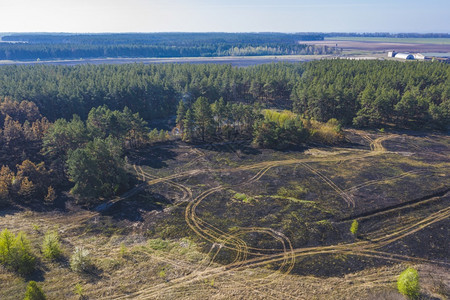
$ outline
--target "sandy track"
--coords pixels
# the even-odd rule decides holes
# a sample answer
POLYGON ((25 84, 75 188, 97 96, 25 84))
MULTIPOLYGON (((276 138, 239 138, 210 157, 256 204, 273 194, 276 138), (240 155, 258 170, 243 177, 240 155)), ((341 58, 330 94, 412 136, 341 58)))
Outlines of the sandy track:
MULTIPOLYGON (((178 289, 182 289, 181 293, 195 293, 197 289, 197 282, 212 277, 236 276, 236 271, 241 271, 251 268, 260 267, 275 263, 281 263, 280 268, 265 278, 256 280, 244 278, 240 281, 230 278, 229 288, 241 286, 257 293, 261 293, 270 298, 264 288, 281 279, 283 275, 287 275, 293 269, 295 258, 323 254, 342 254, 369 257, 399 262, 410 261, 444 265, 449 266, 447 262, 435 261, 380 251, 378 249, 419 231, 437 222, 447 219, 450 215, 450 208, 446 208, 423 218, 413 224, 397 228, 394 232, 387 235, 382 232, 375 232, 373 238, 369 241, 358 241, 346 244, 326 246, 293 249, 288 238, 268 228, 242 228, 232 234, 226 233, 202 220, 196 214, 196 207, 208 197, 226 188, 218 186, 202 193, 188 204, 185 213, 185 220, 194 232, 214 245, 218 245, 216 254, 212 258, 211 262, 222 248, 227 248, 236 251, 236 256, 233 262, 225 266, 211 268, 211 263, 201 270, 192 273, 184 277, 176 279, 169 283, 142 290, 137 293, 117 298, 119 299, 126 298, 149 299, 160 298, 167 293, 176 294, 178 289), (261 254, 269 250, 249 247, 239 236, 251 232, 257 232, 269 234, 283 245, 281 253, 261 254), (251 259, 246 259, 249 255, 253 255, 251 259)), ((256 182, 272 167, 293 164, 302 164, 328 183, 327 177, 323 178, 306 165, 305 160, 293 160, 265 162, 233 169, 239 171, 259 169, 257 173, 242 185, 256 182)), ((369 137, 372 153, 379 154, 386 151, 381 142, 390 137, 384 137, 374 140, 369 137)), ((359 159, 369 156, 365 153, 351 157, 351 159, 359 159)), ((344 191, 335 186, 334 190, 339 194, 344 191)), ((399 177, 410 175, 405 173, 399 177)), ((326 157, 320 161, 327 161, 326 157)))

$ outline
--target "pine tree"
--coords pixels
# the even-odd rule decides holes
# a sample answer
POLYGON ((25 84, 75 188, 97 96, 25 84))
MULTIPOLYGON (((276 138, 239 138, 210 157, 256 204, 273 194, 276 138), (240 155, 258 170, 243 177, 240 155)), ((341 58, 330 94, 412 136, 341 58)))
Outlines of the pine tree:
POLYGON ((183 121, 185 117, 186 113, 186 107, 183 100, 180 100, 179 104, 178 105, 177 112, 176 125, 181 129, 179 130, 183 131, 183 121))
POLYGON ((153 130, 148 133, 148 138, 150 143, 153 143, 157 141, 159 134, 158 130, 155 127, 153 130))
POLYGON ((40 287, 39 287, 35 281, 30 281, 28 284, 24 300, 45 300, 46 298, 45 294, 44 293, 40 287))
POLYGON ((199 97, 193 105, 193 109, 195 122, 197 127, 200 132, 200 134, 202 141, 205 141, 205 138, 209 133, 213 124, 213 120, 211 108, 207 98, 203 97, 199 97))
POLYGON ((8 115, 7 115, 5 119, 3 133, 3 137, 7 145, 17 145, 21 143, 23 139, 23 133, 22 126, 19 122, 14 120, 8 115))
POLYGON ((56 193, 53 187, 49 185, 47 194, 44 199, 45 203, 49 204, 53 204, 53 203, 56 198, 56 193))
POLYGON ((220 99, 213 104, 213 113, 217 119, 217 131, 220 132, 220 130, 223 124, 222 124, 224 119, 226 118, 226 106, 223 97, 220 98, 220 99))
POLYGON ((10 192, 14 176, 14 173, 10 170, 8 166, 3 166, 0 170, 0 206, 5 205, 7 204, 10 196, 10 192))
POLYGON ((183 119, 184 128, 182 140, 186 142, 191 142, 194 137, 194 122, 193 115, 190 109, 188 109, 186 113, 186 116, 184 120, 183 119))
POLYGON ((21 180, 20 187, 20 188, 18 192, 19 195, 27 199, 30 199, 33 195, 36 189, 36 187, 34 183, 26 177, 25 177, 21 180))
POLYGON ((417 298, 419 295, 420 289, 419 280, 419 276, 418 271, 410 267, 403 271, 398 278, 397 283, 397 287, 399 292, 404 295, 410 298, 417 298))
POLYGON ((357 236, 359 225, 359 224, 357 220, 353 220, 353 221, 350 228, 351 233, 355 236, 357 236))

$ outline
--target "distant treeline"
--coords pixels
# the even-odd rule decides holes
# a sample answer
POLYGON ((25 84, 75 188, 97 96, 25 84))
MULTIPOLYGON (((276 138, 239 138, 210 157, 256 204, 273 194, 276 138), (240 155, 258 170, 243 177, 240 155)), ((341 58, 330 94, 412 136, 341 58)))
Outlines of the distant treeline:
POLYGON ((130 44, 149 45, 182 46, 195 46, 199 44, 239 44, 243 43, 254 44, 277 43, 293 43, 300 41, 323 40, 323 34, 317 33, 297 33, 293 34, 279 33, 114 33, 110 34, 11 34, 2 38, 3 41, 18 41, 30 43, 63 44, 80 44, 103 45, 130 44))
POLYGON ((176 46, 154 45, 127 44, 111 45, 69 44, 42 44, 0 43, 0 60, 42 60, 61 59, 114 58, 123 57, 127 58, 166 57, 205 57, 228 56, 249 56, 272 55, 301 55, 324 54, 332 54, 336 51, 334 47, 294 44, 279 44, 273 43, 261 45, 255 44, 237 44, 233 45, 221 44, 202 44, 195 46, 176 46))
POLYGON ((450 65, 441 63, 417 62, 324 60, 305 63, 292 64, 284 63, 263 65, 246 68, 235 68, 228 65, 194 65, 186 64, 144 65, 140 64, 120 65, 44 66, 0 66, 0 94, 18 100, 28 100, 36 103, 41 113, 51 121, 62 117, 68 119, 75 113, 85 120, 91 108, 106 104, 110 109, 121 110, 126 106, 146 119, 162 118, 175 114, 177 104, 181 98, 188 104, 200 97, 206 97, 211 103, 221 98, 226 102, 259 103, 266 107, 291 108, 303 118, 312 119, 324 122, 336 117, 342 124, 364 127, 382 127, 387 124, 409 127, 447 127, 450 123, 450 65))
POLYGON ((286 55, 330 54, 334 52, 334 48, 301 45, 298 41, 315 40, 323 40, 323 35, 317 34, 250 33, 154 33, 152 34, 108 34, 80 35, 34 34, 30 35, 18 34, 3 37, 3 41, 13 41, 18 43, 6 43, 0 44, 0 60, 67 59, 94 58, 105 57, 200 57, 225 56, 286 55))
POLYGON ((323 33, 322 35, 325 37, 372 37, 395 38, 450 38, 450 34, 446 33, 388 33, 384 32, 368 33, 342 33, 336 32, 334 33, 323 33))

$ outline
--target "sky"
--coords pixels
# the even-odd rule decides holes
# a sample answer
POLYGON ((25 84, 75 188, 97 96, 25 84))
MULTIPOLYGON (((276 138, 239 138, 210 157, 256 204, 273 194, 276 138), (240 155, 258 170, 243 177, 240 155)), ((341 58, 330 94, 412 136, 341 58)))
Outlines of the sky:
POLYGON ((0 0, 0 32, 174 32, 338 32, 431 32, 450 33, 450 0, 342 0, 338 1, 326 0, 229 0, 225 1, 217 0, 0 0))

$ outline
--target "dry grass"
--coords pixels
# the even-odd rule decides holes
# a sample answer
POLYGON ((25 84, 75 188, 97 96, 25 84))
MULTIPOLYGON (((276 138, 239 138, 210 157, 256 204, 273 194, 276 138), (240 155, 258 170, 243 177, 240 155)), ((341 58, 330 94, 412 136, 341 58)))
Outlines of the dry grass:
POLYGON ((409 200, 419 189, 424 195, 448 184, 448 159, 439 155, 448 151, 448 137, 444 136, 430 140, 399 135, 382 135, 356 132, 350 137, 362 145, 355 148, 324 148, 302 152, 279 152, 269 151, 252 154, 244 149, 238 156, 234 151, 200 150, 187 147, 174 150, 173 158, 167 159, 165 168, 135 167, 135 171, 153 193, 170 198, 165 209, 142 212, 142 220, 123 220, 114 215, 106 216, 80 209, 69 212, 4 212, 0 217, 0 229, 7 228, 13 232, 24 231, 30 237, 34 252, 39 257, 38 271, 26 279, 0 268, 0 299, 21 299, 28 280, 40 281, 49 299, 77 299, 74 289, 78 283, 89 299, 396 299, 395 280, 407 264, 414 264, 421 276, 423 297, 445 299, 449 287, 448 262, 441 258, 422 254, 419 250, 433 241, 439 251, 446 250, 442 236, 450 215, 447 196, 430 199, 389 210, 387 206, 409 200), (49 230, 57 230, 61 238, 64 259, 56 262, 45 260, 39 252, 44 233, 49 230), (89 250, 96 268, 88 274, 76 274, 69 269, 68 258, 76 246, 82 246, 89 250), (339 217, 368 211, 372 208, 387 207, 385 211, 359 218, 361 233, 365 239, 357 240, 349 234, 349 221, 336 222, 339 217), (294 242, 299 228, 309 228, 311 235, 310 243, 297 247, 294 242), (332 274, 318 276, 334 268, 342 268, 332 274), (321 234, 337 236, 314 240, 321 234), (427 158, 421 154, 423 146, 428 149, 427 158), (166 239, 172 235, 187 237, 166 239), (414 155, 402 155, 406 150, 414 155))

